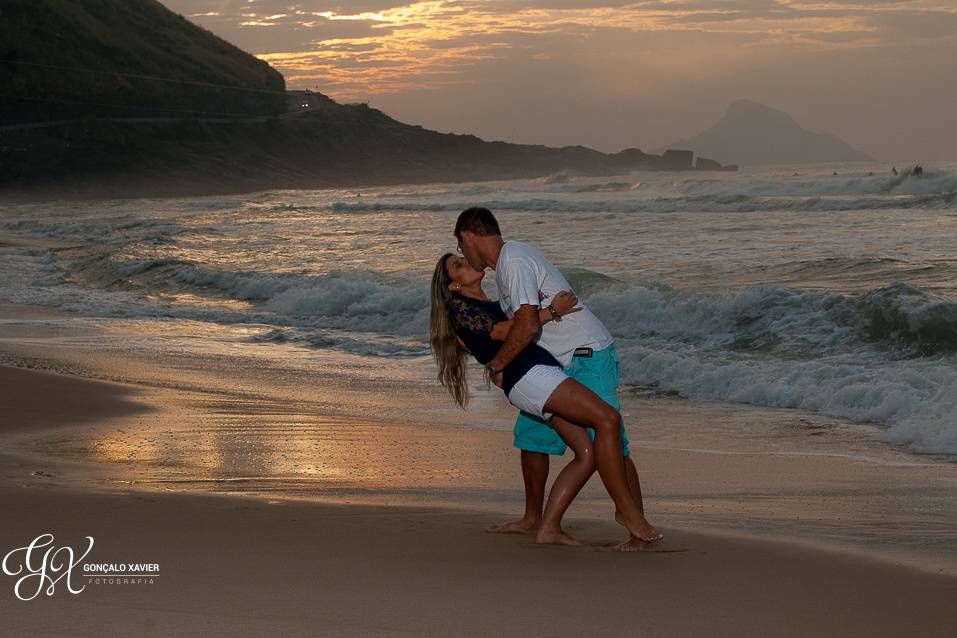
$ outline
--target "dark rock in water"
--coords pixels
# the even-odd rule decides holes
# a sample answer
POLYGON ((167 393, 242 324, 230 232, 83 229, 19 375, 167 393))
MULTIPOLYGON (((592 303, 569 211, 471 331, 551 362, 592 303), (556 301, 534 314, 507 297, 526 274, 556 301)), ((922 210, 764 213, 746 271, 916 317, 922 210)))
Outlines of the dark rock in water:
POLYGON ((628 148, 611 156, 614 160, 623 164, 641 165, 642 164, 650 164, 661 159, 658 155, 647 154, 636 148, 628 148))
POLYGON ((665 151, 662 157, 663 166, 668 170, 688 170, 692 168, 693 162, 694 152, 689 150, 676 150, 670 149, 665 151))
POLYGON ((553 184, 566 184, 572 181, 572 176, 562 173, 560 174, 553 175, 546 178, 545 183, 550 185, 553 184))
POLYGON ((695 161, 695 166, 696 170, 722 170, 722 165, 717 161, 702 157, 698 157, 695 161))

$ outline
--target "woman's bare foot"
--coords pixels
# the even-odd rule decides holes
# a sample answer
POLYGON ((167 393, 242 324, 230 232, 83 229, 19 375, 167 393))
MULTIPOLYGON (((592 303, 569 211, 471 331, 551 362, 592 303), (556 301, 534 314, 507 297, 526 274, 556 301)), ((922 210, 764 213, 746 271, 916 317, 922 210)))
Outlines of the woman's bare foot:
POLYGON ((560 528, 547 528, 543 527, 538 530, 535 541, 538 544, 552 544, 571 545, 575 546, 582 544, 571 536, 566 533, 560 528))
POLYGON ((616 520, 630 532, 631 536, 647 543, 661 540, 663 537, 644 517, 639 515, 635 520, 631 521, 627 519, 624 515, 616 516, 616 520))
POLYGON ((613 547, 613 551, 624 552, 633 552, 640 551, 659 541, 662 538, 659 534, 659 539, 652 541, 645 541, 632 535, 628 540, 618 544, 613 547))
POLYGON ((486 532, 491 533, 523 533, 528 534, 535 533, 540 525, 540 521, 529 521, 524 518, 515 521, 498 524, 486 528, 486 532))

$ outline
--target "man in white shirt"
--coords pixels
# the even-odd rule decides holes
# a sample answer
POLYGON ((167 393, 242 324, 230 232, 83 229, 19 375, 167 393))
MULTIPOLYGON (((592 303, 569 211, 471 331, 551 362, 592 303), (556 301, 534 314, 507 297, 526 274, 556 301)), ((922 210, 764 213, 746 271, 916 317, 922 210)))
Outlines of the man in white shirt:
MULTIPOLYGON (((583 384, 616 409, 621 409, 617 394, 618 378, 618 362, 613 337, 597 317, 587 307, 540 326, 538 318, 539 309, 548 306, 555 294, 572 288, 559 270, 535 248, 518 241, 503 241, 497 221, 487 208, 469 208, 459 216, 454 231, 462 254, 473 268, 480 270, 490 267, 495 270, 501 308, 514 322, 498 354, 487 366, 500 371, 533 340, 556 358, 570 377, 583 384)), ((563 455, 566 448, 564 441, 548 423, 521 411, 514 427, 514 445, 521 450, 521 463, 526 492, 525 514, 521 519, 488 528, 493 533, 535 533, 542 520, 545 487, 549 471, 549 455, 563 455)), ((629 453, 627 437, 622 422, 621 435, 625 469, 632 495, 642 513, 643 505, 637 471, 629 453)))

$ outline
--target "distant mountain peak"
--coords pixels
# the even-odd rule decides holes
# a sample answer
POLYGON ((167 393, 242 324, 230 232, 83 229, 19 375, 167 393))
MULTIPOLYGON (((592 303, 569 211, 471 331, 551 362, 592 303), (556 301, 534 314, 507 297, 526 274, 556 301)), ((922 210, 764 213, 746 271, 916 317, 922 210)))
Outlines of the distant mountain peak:
POLYGON ((767 106, 751 100, 743 99, 739 99, 729 105, 722 119, 735 120, 749 118, 775 122, 783 125, 785 124, 800 128, 796 121, 788 114, 783 111, 767 106))
POLYGON ((671 144, 666 148, 685 148, 694 150, 696 154, 714 158, 720 161, 734 160, 744 165, 820 163, 846 161, 874 161, 871 157, 854 149, 834 135, 813 132, 803 128, 786 112, 746 99, 740 99, 731 103, 720 120, 713 126, 697 135, 671 144))

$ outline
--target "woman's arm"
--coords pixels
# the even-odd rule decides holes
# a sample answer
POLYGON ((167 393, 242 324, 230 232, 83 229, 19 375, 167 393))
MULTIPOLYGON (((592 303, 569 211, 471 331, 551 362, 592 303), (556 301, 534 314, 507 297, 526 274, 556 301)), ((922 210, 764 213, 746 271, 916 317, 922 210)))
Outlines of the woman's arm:
MULTIPOLYGON (((559 316, 563 316, 579 310, 582 308, 574 308, 578 300, 574 293, 570 291, 562 291, 553 298, 551 305, 559 316)), ((490 335, 493 340, 499 341, 503 341, 511 327, 514 320, 507 320, 495 324, 490 335)), ((547 307, 539 310, 539 325, 542 325, 554 319, 552 314, 547 307)))

